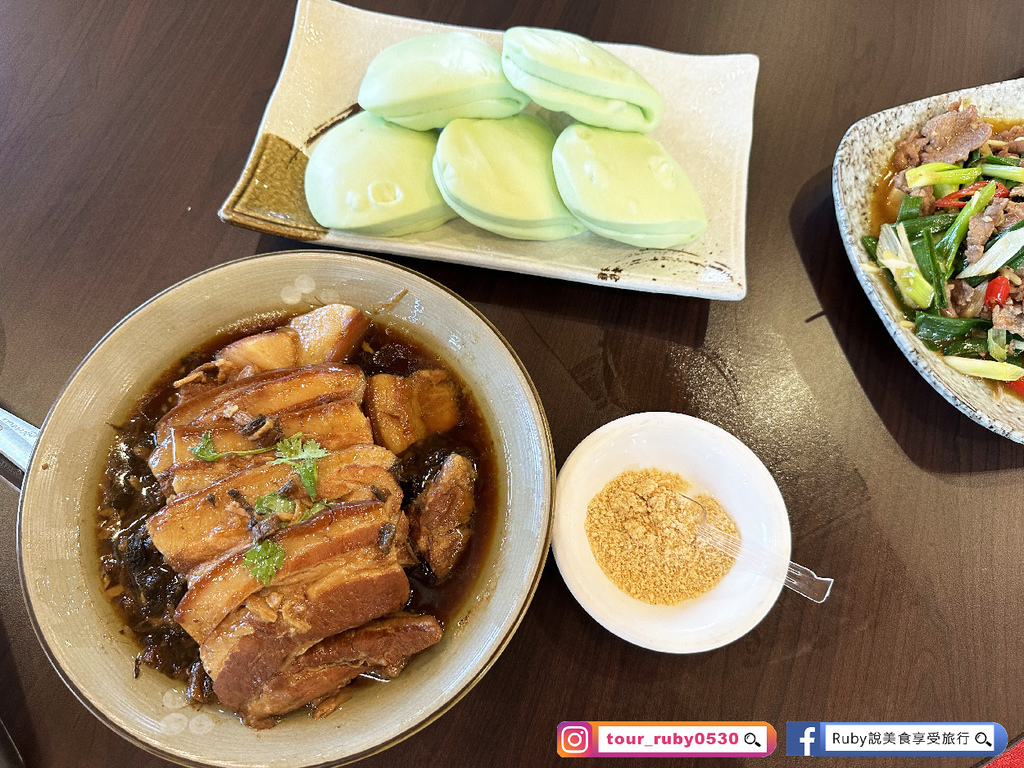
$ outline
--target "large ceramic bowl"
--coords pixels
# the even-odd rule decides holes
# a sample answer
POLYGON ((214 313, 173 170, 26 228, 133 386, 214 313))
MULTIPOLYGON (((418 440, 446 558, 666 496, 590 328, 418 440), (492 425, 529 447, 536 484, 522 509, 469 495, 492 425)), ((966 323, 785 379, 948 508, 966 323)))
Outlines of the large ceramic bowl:
POLYGON ((944 363, 940 355, 928 349, 912 331, 901 326, 902 315, 883 276, 865 268, 871 260, 859 242, 864 235, 878 235, 872 228, 871 209, 875 183, 890 161, 897 142, 958 100, 969 99, 984 117, 1024 122, 1024 78, 943 94, 879 112, 857 122, 847 132, 838 148, 833 167, 833 192, 838 222, 847 252, 858 279, 875 309, 898 346, 926 380, 949 402, 976 422, 1015 441, 1024 443, 1024 400, 1016 397, 994 399, 991 388, 984 380, 960 374, 944 363))
POLYGON ((553 454, 545 415, 528 375, 510 347, 472 306, 437 284, 409 270, 367 257, 329 252, 287 252, 243 259, 203 272, 158 295, 121 321, 93 350, 74 373, 43 424, 23 488, 18 521, 18 545, 25 598, 40 642, 68 686, 99 719, 132 742, 165 758, 188 765, 296 767, 333 764, 365 757, 410 735, 446 711, 480 679, 507 644, 534 593, 548 546, 553 485, 553 454), (265 312, 302 309, 314 302, 343 301, 366 309, 383 304, 404 289, 409 292, 386 312, 386 320, 437 349, 473 389, 495 440, 500 479, 499 516, 491 548, 473 592, 449 623, 442 642, 413 659, 406 671, 391 683, 364 687, 338 712, 319 722, 295 713, 267 732, 248 729, 228 710, 207 706, 198 711, 184 706, 181 685, 146 667, 133 679, 134 659, 139 650, 101 593, 95 537, 97 490, 113 435, 111 425, 124 418, 159 375, 195 345, 242 318, 265 312))

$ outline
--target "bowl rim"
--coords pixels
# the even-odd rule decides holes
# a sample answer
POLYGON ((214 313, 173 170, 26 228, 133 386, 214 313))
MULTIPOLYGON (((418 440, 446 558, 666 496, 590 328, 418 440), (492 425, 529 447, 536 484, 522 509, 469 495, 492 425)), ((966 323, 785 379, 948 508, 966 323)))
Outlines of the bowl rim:
MULTIPOLYGON (((930 351, 931 358, 914 347, 909 337, 910 332, 902 328, 886 307, 882 297, 863 267, 860 244, 855 238, 855 226, 850 211, 851 205, 843 194, 842 178, 849 153, 861 140, 861 134, 866 128, 903 109, 937 107, 955 100, 967 98, 984 90, 998 91, 1009 86, 1024 84, 1024 77, 968 87, 915 100, 877 111, 854 122, 843 135, 834 157, 831 176, 831 187, 837 221, 843 244, 857 280, 888 333, 907 359, 930 386, 955 408, 973 421, 997 434, 1018 443, 1024 443, 1024 430, 1007 425, 1002 417, 969 402, 963 395, 946 384, 933 372, 933 365, 942 361, 940 356, 930 351)), ((912 125, 902 124, 902 136, 912 129, 912 125)))
MULTIPOLYGON (((678 427, 706 430, 718 436, 724 444, 749 463, 753 472, 767 482, 766 486, 772 498, 766 507, 778 507, 785 541, 785 559, 790 560, 792 547, 792 531, 787 506, 776 481, 766 466, 750 447, 731 433, 715 424, 691 415, 668 411, 645 411, 626 415, 608 422, 587 435, 576 447, 563 464, 558 476, 559 485, 567 467, 572 473, 577 465, 585 459, 608 433, 632 427, 633 431, 648 430, 652 427, 659 428, 668 420, 678 427)), ((581 593, 575 572, 569 569, 564 556, 559 558, 560 525, 558 520, 562 508, 558 500, 565 497, 565 490, 559 487, 556 491, 555 522, 552 544, 552 551, 562 577, 571 594, 592 619, 609 632, 634 645, 658 652, 685 655, 708 652, 728 645, 743 637, 760 624, 776 604, 783 590, 781 582, 768 582, 763 603, 748 613, 753 621, 744 623, 742 631, 715 644, 698 648, 681 650, 654 643, 644 642, 636 635, 625 634, 610 626, 592 610, 592 602, 586 594, 581 593)))
POLYGON ((549 422, 539 393, 526 367, 511 345, 489 319, 469 301, 438 281, 415 270, 379 257, 354 252, 322 249, 290 249, 255 254, 214 265, 181 279, 143 302, 122 318, 103 335, 77 365, 60 390, 43 421, 20 489, 15 531, 17 567, 22 596, 34 634, 54 670, 79 702, 104 725, 124 739, 149 753, 178 764, 205 768, 212 764, 183 757, 139 738, 110 720, 77 686, 59 663, 43 632, 31 602, 25 571, 23 540, 26 490, 30 475, 36 472, 39 446, 43 445, 54 411, 85 365, 115 332, 145 308, 184 285, 222 269, 265 258, 299 254, 344 260, 368 261, 409 274, 431 284, 468 309, 495 335, 515 362, 528 387, 527 394, 536 406, 542 454, 549 476, 543 543, 539 550, 540 555, 520 609, 481 668, 448 701, 408 729, 379 744, 342 758, 307 764, 307 768, 324 768, 352 763, 383 751, 405 740, 434 722, 458 703, 483 678, 506 648, 520 625, 537 590, 550 549, 554 515, 554 501, 557 478, 554 448, 549 422))

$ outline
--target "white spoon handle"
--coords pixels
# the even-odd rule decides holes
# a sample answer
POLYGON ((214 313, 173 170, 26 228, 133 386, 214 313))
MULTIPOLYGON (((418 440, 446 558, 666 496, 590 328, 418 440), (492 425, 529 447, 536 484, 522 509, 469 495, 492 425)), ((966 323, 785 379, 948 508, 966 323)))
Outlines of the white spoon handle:
POLYGON ((824 602, 830 594, 834 579, 819 577, 810 569, 772 554, 738 538, 723 532, 702 521, 698 526, 697 538, 721 551, 734 557, 737 563, 750 567, 763 575, 780 582, 786 587, 819 604, 824 602))

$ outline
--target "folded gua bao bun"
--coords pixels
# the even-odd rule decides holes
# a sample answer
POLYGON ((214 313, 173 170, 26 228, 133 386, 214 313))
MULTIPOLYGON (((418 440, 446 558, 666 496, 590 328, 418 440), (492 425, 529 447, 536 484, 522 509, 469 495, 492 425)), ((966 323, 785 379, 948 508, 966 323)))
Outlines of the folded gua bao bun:
POLYGON ((529 98, 511 86, 503 73, 499 54, 485 42, 465 31, 418 36, 395 44, 381 51, 368 66, 358 94, 358 102, 366 111, 408 128, 423 131, 443 127, 455 118, 503 118, 518 114, 529 102, 529 98))
POLYGON ((394 236, 433 229, 456 215, 441 197, 433 178, 431 164, 437 141, 436 133, 415 131, 392 124, 367 112, 362 112, 334 126, 317 142, 310 156, 305 173, 305 192, 309 208, 315 219, 326 228, 342 229, 371 235, 394 236))
POLYGON ((553 169, 559 194, 569 210, 593 232, 604 237, 639 247, 668 248, 690 242, 704 232, 707 226, 707 218, 696 191, 684 171, 659 143, 642 134, 621 132, 577 123, 566 128, 556 141, 553 152, 553 169))
POLYGON ((553 111, 563 111, 580 122, 622 131, 647 132, 657 126, 664 114, 664 103, 653 87, 622 60, 589 40, 574 34, 555 30, 527 27, 513 27, 504 34, 502 65, 505 74, 511 84, 541 106, 553 111))
POLYGON ((510 238, 536 240, 553 240, 582 233, 585 229, 566 208, 559 196, 552 171, 551 158, 555 137, 551 129, 536 116, 519 115, 499 120, 481 119, 462 119, 451 122, 440 135, 433 163, 434 176, 443 197, 458 214, 476 226, 510 238))

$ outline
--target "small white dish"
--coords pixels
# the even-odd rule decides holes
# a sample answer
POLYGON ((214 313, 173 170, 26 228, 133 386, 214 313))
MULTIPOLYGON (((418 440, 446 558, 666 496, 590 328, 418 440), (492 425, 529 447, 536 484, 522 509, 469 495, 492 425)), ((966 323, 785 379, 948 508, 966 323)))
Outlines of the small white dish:
MULTIPOLYGON (((220 212, 221 219, 236 225, 295 239, 363 251, 411 256, 626 289, 739 301, 746 295, 745 246, 747 185, 758 58, 752 54, 690 55, 633 45, 601 44, 636 70, 657 89, 667 106, 663 120, 650 134, 682 165, 698 192, 708 216, 707 232, 690 244, 670 249, 637 248, 587 233, 555 241, 517 241, 482 230, 459 218, 430 231, 395 237, 378 237, 322 228, 312 217, 305 202, 303 179, 308 155, 323 131, 354 105, 368 64, 383 48, 422 34, 465 30, 501 51, 502 31, 459 27, 367 11, 330 0, 299 0, 286 58, 258 130, 246 167, 220 212)), ((565 114, 545 112, 559 130, 572 121, 565 114)))
POLYGON ((943 112, 955 101, 969 99, 984 118, 1024 122, 1024 79, 1016 79, 943 94, 888 109, 863 118, 850 127, 837 150, 833 167, 832 186, 837 219, 847 253, 857 278, 871 303, 899 348, 929 384, 957 409, 982 426, 1019 443, 1024 443, 1024 400, 1015 396, 995 397, 989 383, 982 379, 961 374, 948 365, 911 330, 900 325, 903 316, 884 277, 870 267, 870 259, 860 242, 864 235, 878 235, 877 223, 872 222, 872 204, 876 182, 889 163, 897 142, 922 126, 930 118, 943 112))
POLYGON ((567 459, 558 475, 552 546, 559 569, 573 596, 596 621, 613 633, 636 645, 668 653, 696 653, 723 646, 748 633, 769 611, 781 592, 782 584, 739 565, 731 569, 719 584, 701 596, 674 606, 649 605, 622 592, 604 574, 591 551, 584 528, 588 502, 613 478, 625 470, 651 468, 674 472, 715 497, 736 522, 741 538, 789 561, 791 541, 789 521, 783 499, 770 473, 756 455, 734 436, 711 424, 679 413, 653 412, 628 415, 601 427, 581 442, 567 459))

